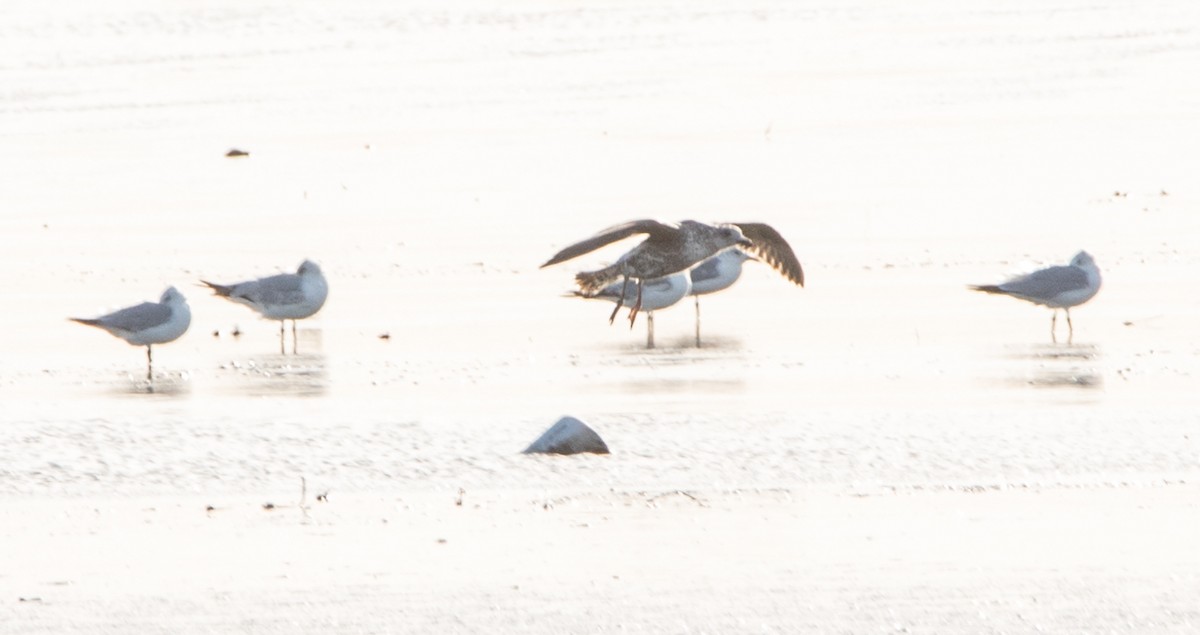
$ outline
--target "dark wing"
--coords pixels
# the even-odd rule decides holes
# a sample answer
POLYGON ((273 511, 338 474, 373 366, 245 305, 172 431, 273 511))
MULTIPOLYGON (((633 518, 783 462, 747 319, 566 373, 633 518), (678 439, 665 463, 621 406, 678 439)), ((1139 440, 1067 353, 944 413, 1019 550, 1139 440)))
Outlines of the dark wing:
POLYGON ((1003 283, 997 286, 1002 292, 1023 297, 1045 300, 1052 299, 1062 293, 1085 288, 1088 286, 1087 274, 1082 269, 1072 266, 1055 266, 1039 270, 1003 283))
POLYGON ((800 286, 804 285, 804 274, 800 263, 787 241, 771 226, 761 223, 733 223, 741 230, 744 235, 752 241, 752 245, 742 249, 769 265, 790 281, 800 286))
POLYGON ((653 238, 666 238, 675 234, 679 229, 675 226, 652 220, 643 219, 629 222, 608 228, 589 238, 564 248, 541 266, 542 268, 569 260, 600 248, 604 246, 636 234, 648 234, 653 238))

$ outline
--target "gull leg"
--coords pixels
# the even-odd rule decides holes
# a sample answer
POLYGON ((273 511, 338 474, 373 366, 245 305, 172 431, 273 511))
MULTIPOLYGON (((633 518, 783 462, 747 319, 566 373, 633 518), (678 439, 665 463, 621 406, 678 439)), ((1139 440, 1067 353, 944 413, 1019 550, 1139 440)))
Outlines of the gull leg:
POLYGON ((1064 309, 1066 317, 1069 330, 1068 340, 1068 344, 1073 344, 1073 325, 1070 317, 1069 308, 1064 309))
POLYGON ((630 328, 632 329, 635 323, 636 317, 642 306, 643 296, 643 280, 639 278, 637 282, 638 285, 637 290, 637 299, 635 304, 630 311, 629 319, 630 323, 630 328))
POLYGON ((286 354, 285 343, 285 320, 280 320, 280 339, 281 355, 286 354))
POLYGON ((147 381, 152 382, 153 375, 152 374, 152 346, 147 344, 147 381))
POLYGON ((618 313, 620 308, 622 308, 629 281, 629 277, 624 275, 621 293, 614 309, 610 316, 610 325, 614 322, 615 318, 618 313))
POLYGON ((297 354, 298 341, 297 334, 297 322, 294 318, 292 321, 293 327, 293 355, 297 354))
POLYGON ((700 321, 700 314, 699 295, 694 296, 695 302, 695 344, 697 348, 701 348, 700 321))
POLYGON ((1052 339, 1052 343, 1057 343, 1056 335, 1055 331, 1056 327, 1057 309, 1053 309, 1052 312, 1051 333, 1052 339))
POLYGON ((647 316, 647 349, 652 349, 655 347, 654 340, 654 312, 649 312, 647 316))

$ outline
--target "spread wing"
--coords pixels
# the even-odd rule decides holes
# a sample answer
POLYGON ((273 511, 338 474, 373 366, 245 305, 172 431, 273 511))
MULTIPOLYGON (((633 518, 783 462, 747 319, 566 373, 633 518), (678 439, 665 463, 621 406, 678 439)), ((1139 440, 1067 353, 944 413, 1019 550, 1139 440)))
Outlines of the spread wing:
POLYGON ((743 249, 769 265, 790 281, 800 286, 804 285, 804 276, 801 264, 788 243, 776 230, 767 224, 759 223, 733 223, 741 230, 744 235, 752 241, 752 245, 743 249))
POLYGON ((653 220, 644 219, 625 223, 608 228, 589 238, 571 245, 561 250, 541 266, 542 268, 569 260, 630 236, 637 234, 649 234, 651 238, 669 238, 679 230, 676 226, 653 220))

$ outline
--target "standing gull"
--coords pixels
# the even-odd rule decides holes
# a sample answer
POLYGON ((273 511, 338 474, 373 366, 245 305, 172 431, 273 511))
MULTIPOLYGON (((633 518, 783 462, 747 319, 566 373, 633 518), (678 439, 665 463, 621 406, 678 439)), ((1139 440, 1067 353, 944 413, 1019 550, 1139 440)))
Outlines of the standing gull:
POLYGON ((186 300, 182 294, 173 287, 169 287, 163 293, 158 303, 146 302, 93 319, 81 318, 68 318, 71 320, 83 324, 100 328, 134 346, 147 346, 147 380, 152 382, 152 345, 170 342, 178 338, 186 332, 190 324, 191 314, 186 300))
MULTIPOLYGON (((594 294, 610 283, 621 279, 623 289, 627 289, 630 279, 636 280, 638 292, 629 316, 631 328, 641 307, 644 281, 683 271, 729 247, 740 246, 769 264, 790 280, 798 284, 802 283, 803 274, 799 263, 787 242, 771 226, 760 223, 728 223, 713 225, 687 220, 674 225, 651 220, 636 220, 609 228, 592 237, 566 247, 541 266, 545 267, 569 260, 630 236, 644 234, 647 238, 624 254, 613 264, 598 270, 578 273, 575 277, 581 291, 587 294, 594 294)), ((609 318, 611 322, 625 302, 617 304, 609 318)))
MULTIPOLYGON (((739 248, 732 248, 724 251, 704 261, 690 270, 691 286, 690 294, 694 296, 695 308, 695 344, 698 349, 701 345, 700 324, 700 309, 699 296, 714 293, 732 286, 740 277, 744 261, 756 259, 739 248)), ((803 286, 802 275, 799 284, 803 286)))
POLYGON ((318 265, 310 260, 305 260, 294 274, 283 274, 227 285, 201 281, 219 296, 250 307, 266 318, 280 321, 280 336, 281 354, 285 354, 285 321, 290 318, 293 322, 293 354, 296 354, 296 320, 311 317, 323 306, 328 294, 328 285, 318 265))
POLYGON ((1044 268, 996 285, 970 285, 970 289, 987 293, 1007 295, 1052 308, 1051 334, 1053 342, 1057 342, 1055 330, 1058 308, 1065 310, 1069 331, 1068 344, 1073 340, 1073 329, 1069 309, 1084 303, 1096 295, 1101 285, 1101 274, 1092 256, 1085 251, 1081 251, 1074 256, 1069 265, 1044 268))
MULTIPOLYGON (((641 309, 647 312, 647 348, 654 348, 654 311, 674 305, 687 295, 691 289, 691 281, 687 272, 680 272, 666 277, 646 280, 643 285, 641 309)), ((576 289, 571 295, 588 299, 603 299, 615 302, 619 305, 632 306, 636 301, 636 290, 628 287, 619 282, 614 282, 594 294, 586 294, 576 289), (624 289, 624 296, 620 295, 624 289)))

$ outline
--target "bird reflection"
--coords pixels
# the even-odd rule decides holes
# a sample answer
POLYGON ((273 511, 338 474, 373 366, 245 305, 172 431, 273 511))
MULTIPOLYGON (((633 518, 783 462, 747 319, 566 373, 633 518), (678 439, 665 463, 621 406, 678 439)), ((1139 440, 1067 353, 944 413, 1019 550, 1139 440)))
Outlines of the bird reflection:
POLYGON ((138 377, 132 377, 130 382, 120 382, 112 389, 112 393, 117 396, 144 395, 155 395, 167 398, 185 398, 191 395, 192 384, 190 374, 185 372, 159 373, 151 380, 138 377))
POLYGON ((321 396, 327 392, 329 386, 325 355, 318 353, 286 354, 259 356, 244 360, 231 361, 222 365, 220 369, 236 374, 235 391, 254 396, 321 396))
POLYGON ((1096 364, 1103 354, 1097 344, 1071 344, 1065 345, 1043 344, 1034 344, 1020 349, 1012 355, 1012 358, 1032 363, 1023 364, 1025 371, 1013 379, 1025 385, 1041 388, 1073 388, 1091 390, 1103 388, 1103 377, 1096 364))

